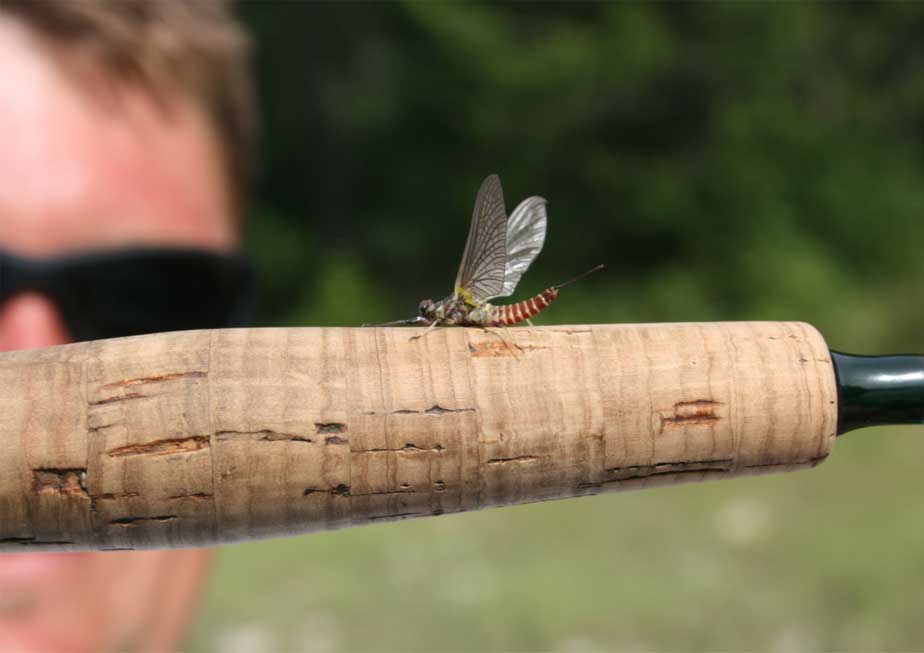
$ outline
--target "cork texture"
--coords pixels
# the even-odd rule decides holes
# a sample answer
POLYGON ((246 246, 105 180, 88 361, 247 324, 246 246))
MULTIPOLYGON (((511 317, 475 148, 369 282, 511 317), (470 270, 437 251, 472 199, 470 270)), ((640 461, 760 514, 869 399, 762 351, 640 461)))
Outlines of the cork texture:
POLYGON ((296 328, 193 331, 90 342, 0 356, 0 550, 56 549, 103 550, 199 546, 543 500, 811 467, 829 455, 836 433, 836 387, 827 346, 814 328, 799 322, 568 326, 500 329, 444 328, 411 341, 418 328, 296 328))

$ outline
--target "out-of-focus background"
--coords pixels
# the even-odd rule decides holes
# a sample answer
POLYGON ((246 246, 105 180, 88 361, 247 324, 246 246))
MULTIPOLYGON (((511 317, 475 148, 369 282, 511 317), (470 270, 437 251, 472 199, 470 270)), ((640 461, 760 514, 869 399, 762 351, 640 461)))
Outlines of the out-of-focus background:
MULTIPOLYGON (((871 354, 924 348, 924 7, 918 4, 848 5, 788 4, 514 4, 405 2, 384 4, 244 3, 237 10, 255 38, 264 127, 263 173, 246 227, 248 251, 264 273, 264 325, 348 325, 410 317, 421 298, 450 293, 479 182, 490 172, 501 174, 510 208, 532 193, 549 198, 547 245, 516 293, 519 299, 603 261, 608 269, 567 290, 537 324, 714 320, 805 320, 817 326, 835 349, 871 354)), ((854 431, 838 442, 831 459, 815 471, 508 508, 224 548, 186 647, 196 650, 472 650, 917 649, 924 640, 921 604, 924 570, 924 439, 918 427, 854 431)))

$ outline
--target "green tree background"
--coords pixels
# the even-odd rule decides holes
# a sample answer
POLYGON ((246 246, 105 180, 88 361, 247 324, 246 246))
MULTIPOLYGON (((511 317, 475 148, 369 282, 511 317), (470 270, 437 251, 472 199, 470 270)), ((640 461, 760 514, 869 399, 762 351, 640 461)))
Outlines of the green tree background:
MULTIPOLYGON (((502 175, 509 207, 532 193, 548 197, 550 228, 545 249, 522 282, 520 298, 603 261, 608 268, 564 293, 539 324, 757 319, 809 321, 820 329, 834 349, 868 353, 924 349, 924 261, 924 6, 916 4, 513 4, 398 2, 385 4, 243 3, 238 12, 254 36, 263 118, 263 171, 246 225, 248 250, 263 274, 265 325, 348 325, 410 317, 420 299, 450 292, 479 181, 493 171, 502 175)), ((839 441, 832 459, 812 472, 541 504, 224 548, 188 646, 208 650, 473 650, 916 649, 924 643, 918 596, 924 561, 919 428, 856 432, 839 441)))

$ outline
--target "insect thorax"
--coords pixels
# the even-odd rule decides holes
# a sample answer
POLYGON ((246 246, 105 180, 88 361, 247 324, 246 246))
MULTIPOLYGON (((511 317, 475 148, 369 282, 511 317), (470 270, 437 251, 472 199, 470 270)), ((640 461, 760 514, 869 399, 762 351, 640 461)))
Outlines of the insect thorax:
POLYGON ((445 326, 462 325, 479 325, 484 324, 486 319, 491 316, 493 307, 486 302, 478 304, 469 303, 466 299, 457 295, 451 295, 439 301, 430 303, 425 306, 421 304, 421 315, 428 320, 445 326))

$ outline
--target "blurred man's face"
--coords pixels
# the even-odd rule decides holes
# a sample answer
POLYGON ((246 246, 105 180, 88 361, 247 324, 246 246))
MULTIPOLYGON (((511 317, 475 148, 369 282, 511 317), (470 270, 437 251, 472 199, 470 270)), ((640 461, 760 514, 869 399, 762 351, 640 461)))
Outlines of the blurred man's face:
MULTIPOLYGON (((141 90, 93 83, 58 66, 43 44, 13 20, 0 17, 0 188, 0 249, 41 258, 80 249, 145 244, 171 244, 229 251, 236 243, 230 198, 215 139, 204 116, 187 100, 171 96, 169 116, 141 90)), ((207 553, 200 551, 91 554, 0 554, 0 650, 94 651, 109 648, 141 650, 170 648, 191 610, 207 553)), ((53 302, 38 293, 22 293, 0 305, 0 350, 24 349, 66 343, 70 337, 53 302)))

